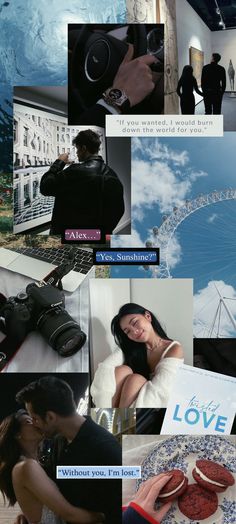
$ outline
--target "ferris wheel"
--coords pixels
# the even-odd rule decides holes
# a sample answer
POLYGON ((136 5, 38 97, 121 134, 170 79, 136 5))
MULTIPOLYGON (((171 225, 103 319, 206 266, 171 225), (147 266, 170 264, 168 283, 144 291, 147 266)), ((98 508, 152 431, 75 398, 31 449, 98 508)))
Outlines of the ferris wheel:
MULTIPOLYGON (((236 200, 236 189, 229 188, 219 191, 216 190, 207 194, 202 194, 191 200, 186 200, 182 206, 174 207, 172 213, 162 216, 162 223, 159 227, 155 226, 152 229, 152 234, 146 242, 146 247, 160 247, 160 266, 145 266, 145 269, 151 270, 153 277, 160 278, 172 278, 172 269, 170 261, 170 257, 171 243, 178 227, 184 220, 202 208, 218 203, 231 200, 236 200)), ((212 307, 215 311, 210 325, 206 322, 198 319, 201 333, 210 338, 220 337, 221 322, 226 315, 232 327, 236 333, 236 321, 232 313, 228 304, 228 300, 232 300, 232 298, 227 299, 227 297, 222 296, 220 291, 215 285, 216 291, 216 297, 213 302, 212 307)), ((222 230, 222 234, 225 236, 227 231, 222 230)), ((191 230, 190 234, 195 232, 191 230)), ((226 226, 223 223, 223 228, 226 226)))
MULTIPOLYGON (((172 213, 168 215, 164 215, 162 218, 162 223, 159 227, 154 226, 152 230, 152 238, 147 240, 146 243, 146 247, 160 247, 160 265, 152 270, 154 274, 153 276, 158 276, 158 278, 170 278, 171 274, 168 261, 168 253, 171 240, 179 225, 190 215, 204 207, 220 202, 228 200, 236 200, 236 189, 229 188, 221 191, 214 191, 205 195, 201 194, 194 199, 185 201, 183 205, 179 207, 174 207, 172 213)), ((148 266, 145 266, 145 269, 152 269, 148 266)))

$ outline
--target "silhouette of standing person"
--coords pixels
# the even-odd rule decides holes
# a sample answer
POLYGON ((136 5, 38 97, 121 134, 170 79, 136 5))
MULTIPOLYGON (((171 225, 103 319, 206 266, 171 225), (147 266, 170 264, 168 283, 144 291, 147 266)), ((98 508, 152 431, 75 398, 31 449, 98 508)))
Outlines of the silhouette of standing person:
POLYGON ((195 99, 193 91, 195 90, 199 95, 203 96, 203 93, 199 90, 196 79, 193 75, 193 69, 191 65, 187 65, 183 67, 183 71, 178 83, 177 89, 176 91, 180 98, 181 112, 183 114, 195 114, 195 99))
POLYGON ((232 60, 230 59, 228 70, 228 74, 230 82, 230 87, 232 93, 234 90, 234 84, 235 70, 233 66, 232 60))
POLYGON ((202 70, 201 85, 204 96, 205 114, 221 114, 221 108, 223 95, 225 91, 226 87, 226 73, 224 67, 217 65, 221 58, 221 55, 217 53, 213 53, 211 63, 204 66, 202 70))

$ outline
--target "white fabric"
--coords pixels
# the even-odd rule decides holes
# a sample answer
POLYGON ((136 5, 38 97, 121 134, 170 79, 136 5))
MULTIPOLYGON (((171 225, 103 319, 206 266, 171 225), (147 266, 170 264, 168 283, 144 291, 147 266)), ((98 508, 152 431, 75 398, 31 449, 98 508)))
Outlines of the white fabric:
POLYGON ((124 356, 122 351, 117 347, 114 352, 106 358, 103 362, 99 363, 98 367, 95 373, 94 379, 91 386, 90 391, 94 402, 97 407, 105 408, 106 407, 112 407, 112 398, 116 390, 115 369, 118 366, 124 364, 124 356))
MULTIPOLYGON (((57 516, 50 510, 46 507, 44 505, 42 512, 42 516, 40 521, 41 522, 36 524, 66 524, 64 520, 57 516)), ((30 523, 33 524, 35 523, 30 523)))
POLYGON ((104 107, 109 113, 110 114, 116 114, 116 115, 120 114, 116 108, 112 106, 105 102, 105 100, 101 99, 99 99, 97 103, 98 104, 104 107))
MULTIPOLYGON (((164 358, 170 348, 175 344, 181 344, 174 340, 166 349, 163 353, 159 362, 156 366, 152 378, 143 385, 135 401, 128 407, 147 408, 166 408, 169 397, 174 378, 181 363, 183 363, 184 359, 169 357, 164 358)), ((120 365, 124 364, 124 356, 121 350, 118 348, 101 363, 96 371, 93 382, 91 386, 91 393, 95 406, 99 408, 107 408, 112 407, 112 398, 116 391, 115 368, 120 365)))
MULTIPOLYGON (((38 332, 32 332, 28 335, 15 356, 4 370, 4 372, 82 372, 88 372, 88 321, 89 317, 88 306, 88 283, 90 276, 95 275, 92 270, 73 294, 65 291, 66 309, 71 316, 79 323, 82 330, 86 333, 87 337, 86 343, 81 350, 71 357, 65 358, 60 357, 46 342, 38 332)), ((7 297, 14 296, 21 291, 26 289, 27 284, 33 282, 29 278, 2 268, 0 270, 0 292, 7 297)), ((0 332, 0 342, 4 337, 0 332)))

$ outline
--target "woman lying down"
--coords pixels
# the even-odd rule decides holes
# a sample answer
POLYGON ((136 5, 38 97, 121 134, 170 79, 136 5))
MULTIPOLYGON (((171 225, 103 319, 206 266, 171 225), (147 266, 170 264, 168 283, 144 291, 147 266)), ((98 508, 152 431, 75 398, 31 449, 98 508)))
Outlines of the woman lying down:
POLYGON ((91 393, 95 407, 166 407, 175 375, 179 367, 183 362, 183 350, 179 342, 169 339, 154 314, 143 307, 133 303, 129 303, 122 306, 117 315, 112 319, 111 330, 118 348, 101 363, 96 371, 91 388, 91 393))

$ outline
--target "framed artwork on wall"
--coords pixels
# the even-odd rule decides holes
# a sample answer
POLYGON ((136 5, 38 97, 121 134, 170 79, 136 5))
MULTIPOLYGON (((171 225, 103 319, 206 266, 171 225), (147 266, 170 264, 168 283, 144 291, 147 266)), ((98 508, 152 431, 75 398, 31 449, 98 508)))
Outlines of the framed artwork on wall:
POLYGON ((197 81, 198 86, 202 85, 201 84, 201 76, 202 70, 204 63, 204 52, 200 50, 193 47, 190 47, 189 52, 189 56, 190 64, 193 68, 193 74, 195 77, 197 81))

